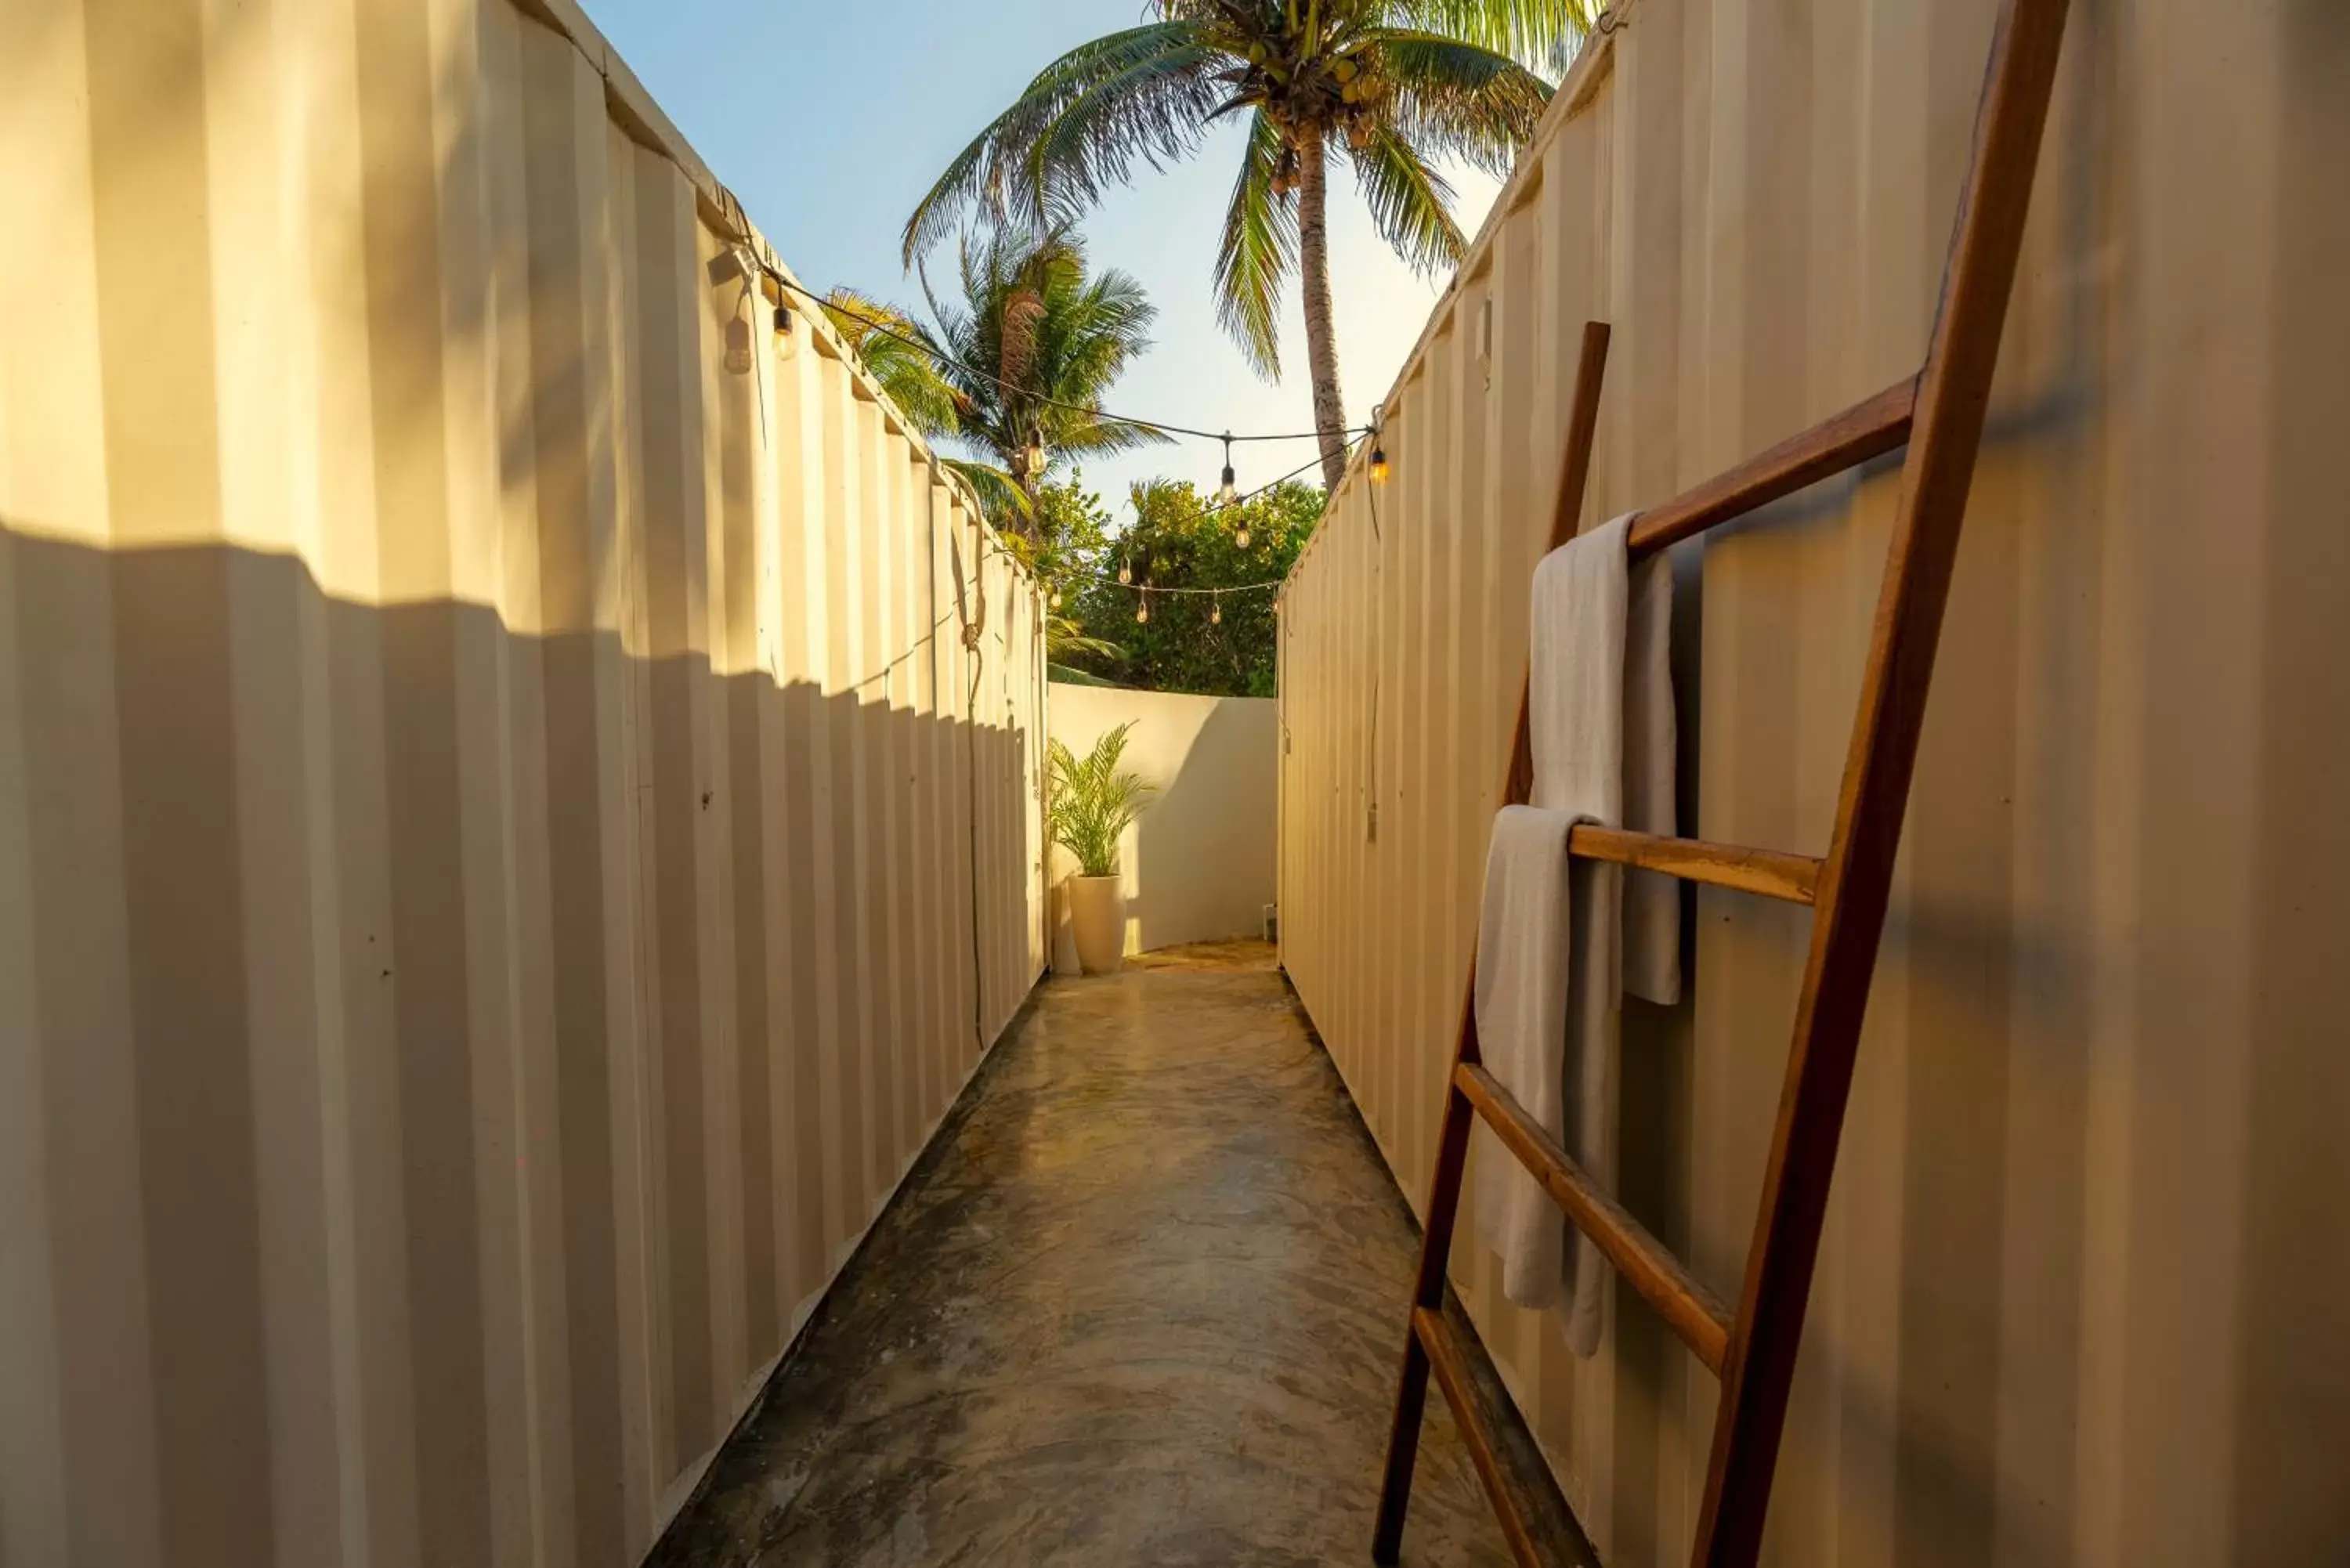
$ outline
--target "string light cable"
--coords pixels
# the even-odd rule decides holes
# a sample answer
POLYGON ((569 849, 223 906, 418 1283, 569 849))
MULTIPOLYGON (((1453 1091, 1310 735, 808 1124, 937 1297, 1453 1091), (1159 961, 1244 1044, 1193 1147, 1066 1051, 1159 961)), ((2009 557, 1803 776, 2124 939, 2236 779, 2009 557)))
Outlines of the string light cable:
MULTIPOLYGON (((1234 442, 1319 440, 1321 431, 1234 433, 1211 431, 1118 414, 1029 392, 999 376, 951 358, 926 341, 899 331, 890 323, 834 302, 790 278, 757 252, 746 228, 734 237, 733 257, 744 278, 744 294, 728 330, 728 369, 736 370, 739 346, 736 339, 742 308, 751 294, 750 274, 754 271, 785 291, 924 355, 937 363, 1028 397, 1032 401, 1112 423, 1224 443, 1225 460, 1212 503, 1220 510, 1237 513, 1257 499, 1321 464, 1319 455, 1244 493, 1238 493, 1231 451, 1234 442)), ((1137 621, 1147 625, 1150 594, 1210 596, 1211 624, 1222 624, 1222 597, 1281 588, 1285 578, 1213 587, 1134 584, 1131 563, 1122 559, 1114 582, 1138 592, 1137 621)), ((1365 441, 1371 441, 1374 487, 1385 478, 1386 454, 1379 441, 1379 411, 1375 410, 1372 423, 1341 431, 1348 456, 1365 441)), ((789 306, 779 303, 775 309, 775 330, 785 335, 792 331, 789 306)), ((1244 518, 1235 526, 1235 545, 1243 551, 1250 546, 1250 530, 1244 518)), ((1109 584, 1113 579, 1104 573, 1071 573, 1064 576, 1109 584)), ((1061 607, 1062 592, 1057 585, 1050 592, 1051 608, 1061 607)), ((967 642, 979 628, 966 628, 967 642)))
MULTIPOLYGON (((1133 556, 1122 555, 1117 573, 1071 572, 1061 574, 1063 580, 1085 580, 1128 589, 1144 597, 1159 595, 1208 596, 1213 597, 1280 588, 1285 579, 1276 578, 1243 584, 1220 587, 1165 586, 1135 581, 1133 556)), ((1234 508, 1243 507, 1320 464, 1318 456, 1286 473, 1235 498, 1234 508)), ((1350 450, 1371 433, 1367 427, 1348 443, 1350 450)), ((1211 621, 1221 625, 1221 612, 1211 607, 1211 621)))
MULTIPOLYGON (((1320 431, 1241 433, 1214 431, 1128 415, 1046 397, 1024 388, 994 373, 954 358, 926 340, 905 333, 888 321, 836 302, 790 278, 753 251, 745 238, 737 236, 738 265, 745 261, 779 288, 925 356, 942 367, 983 379, 1039 405, 1087 416, 1106 422, 1176 436, 1224 442, 1228 452, 1232 442, 1317 440, 1320 431)), ((1341 431, 1349 441, 1367 432, 1367 427, 1341 431)))
MULTIPOLYGON (((770 270, 767 274, 780 287, 927 357, 942 367, 981 379, 1042 406, 1084 415, 1106 422, 1198 440, 1232 443, 1319 440, 1320 431, 1239 433, 1215 431, 1180 425, 1168 421, 1118 414, 1103 409, 1049 398, 945 354, 932 344, 901 331, 889 323, 829 299, 770 270)), ((1340 431, 1349 441, 1367 431, 1367 427, 1340 431)))

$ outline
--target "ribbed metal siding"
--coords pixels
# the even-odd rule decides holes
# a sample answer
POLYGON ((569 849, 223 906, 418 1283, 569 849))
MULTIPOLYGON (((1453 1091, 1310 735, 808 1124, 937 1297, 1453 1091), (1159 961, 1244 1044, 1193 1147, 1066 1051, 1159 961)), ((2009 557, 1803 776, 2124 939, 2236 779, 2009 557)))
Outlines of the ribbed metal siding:
POLYGON ((1035 592, 866 382, 811 333, 743 379, 721 366, 734 292, 706 278, 732 206, 575 10, 483 0, 11 0, 0 17, 0 1562, 13 1564, 588 1564, 634 1562, 1043 968, 1040 615, 1035 592))
MULTIPOLYGON (((2350 360, 2349 11, 2333 5, 2076 5, 1956 588, 1773 1514, 1773 1560, 1793 1564, 2330 1563, 2350 1539, 2350 1507, 2330 1469, 2350 1407, 2350 1164, 2337 1130, 2350 1110, 2343 780, 2350 775, 2350 543, 2340 365, 2350 360)), ((1524 636, 1526 587, 1555 472, 1575 332, 1592 316, 1615 330, 1586 524, 1668 494, 1913 370, 1925 347, 1994 8, 1990 0, 1640 0, 1574 78, 1388 400, 1393 482, 1373 498, 1358 466, 1284 592, 1284 960, 1405 1190, 1423 1202, 1524 636)), ((1896 488, 1884 463, 1691 547, 1678 563, 1687 822, 1709 837, 1819 852, 1825 846, 1896 488)), ((1728 1296, 1739 1283, 1809 929, 1801 911, 1711 892, 1695 899, 1691 1002, 1627 1013, 1620 1122, 1627 1201, 1728 1296)), ((1492 1259, 1464 1239, 1453 1274, 1611 1565, 1682 1561, 1701 1482, 1714 1386, 1621 1292, 1601 1355, 1578 1364, 1548 1324, 1500 1303, 1492 1259)))

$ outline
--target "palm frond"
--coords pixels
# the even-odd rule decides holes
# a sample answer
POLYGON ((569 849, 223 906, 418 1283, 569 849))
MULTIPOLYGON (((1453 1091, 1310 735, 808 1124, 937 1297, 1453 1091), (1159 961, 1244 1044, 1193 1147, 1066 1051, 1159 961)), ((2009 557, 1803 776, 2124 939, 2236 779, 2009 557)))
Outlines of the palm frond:
POLYGON ((1455 157, 1497 177, 1507 176, 1520 150, 1534 137, 1554 91, 1550 84, 1504 55, 1478 46, 1427 33, 1384 29, 1370 35, 1382 77, 1393 87, 1396 100, 1388 123, 1408 138, 1420 155, 1455 157))
POLYGON ((1050 741, 1047 815, 1054 840, 1077 858, 1083 876, 1110 876, 1119 872, 1119 838, 1157 792, 1157 787, 1121 765, 1134 723, 1130 721, 1102 734, 1086 756, 1079 759, 1062 740, 1050 741))
POLYGON ((1606 6, 1599 0, 1384 0, 1378 21, 1388 26, 1417 28, 1494 50, 1527 67, 1544 70, 1555 78, 1563 75, 1606 6))
POLYGON ((1405 137, 1388 126, 1374 129, 1362 146, 1348 149, 1357 179, 1378 232, 1418 270, 1430 275, 1459 264, 1468 242, 1451 215, 1452 190, 1441 175, 1429 166, 1405 137))
POLYGON ((1284 142, 1277 124, 1261 109, 1252 116, 1248 145, 1227 213, 1213 274, 1219 321, 1236 340, 1256 372, 1271 380, 1280 376, 1278 333, 1281 292, 1296 265, 1298 252, 1297 205, 1294 191, 1274 189, 1284 142))
POLYGON ((1000 529, 1007 529, 1014 521, 1030 516, 1032 510, 1030 500, 1006 471, 995 465, 972 460, 946 458, 944 464, 968 483, 979 500, 984 517, 1000 529))
POLYGON ((1218 50, 1194 44, 1136 63, 1117 75, 1087 83, 1042 129, 1027 156, 1029 186, 1039 216, 1062 223, 1095 205, 1107 187, 1128 183, 1139 165, 1158 171, 1194 152, 1230 93, 1218 77, 1226 61, 1218 50))
POLYGON ((1055 454, 1076 457, 1122 452, 1171 442, 1173 438, 1153 427, 1111 419, 1080 422, 1073 421, 1058 429, 1050 444, 1055 454))
POLYGON ((1123 30, 1071 49, 1037 75, 1012 105, 958 153, 911 213, 902 236, 907 265, 956 229, 977 208, 994 219, 1045 226, 1057 191, 1063 200, 1139 157, 1157 164, 1181 157, 1195 144, 1200 130, 1193 112, 1221 60, 1202 46, 1201 28, 1191 20, 1173 17, 1123 30), (1048 178, 1036 160, 1040 150, 1055 135, 1058 173, 1048 178))
POLYGON ((1087 634, 1079 621, 1070 616, 1055 614, 1047 617, 1045 623, 1046 649, 1048 660, 1059 662, 1072 656, 1089 656, 1116 659, 1125 655, 1125 650, 1118 643, 1087 634))

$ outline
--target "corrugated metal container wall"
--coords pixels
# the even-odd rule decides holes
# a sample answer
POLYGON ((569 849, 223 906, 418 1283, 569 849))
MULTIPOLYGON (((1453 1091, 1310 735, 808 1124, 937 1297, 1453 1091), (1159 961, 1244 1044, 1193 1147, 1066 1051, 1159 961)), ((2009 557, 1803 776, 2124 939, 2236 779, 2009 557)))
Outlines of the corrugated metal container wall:
MULTIPOLYGON (((2350 7, 2303 2, 2208 8, 2076 2, 1938 677, 1773 1513, 1773 1561, 1788 1563, 2315 1564, 2350 1551, 2338 1455, 2350 1421, 2350 998, 2340 959, 2349 950, 2350 468, 2341 367, 2350 363, 2350 7)), ((1925 348, 1995 10, 1991 0, 1640 0, 1580 66, 1387 403, 1392 483, 1371 490, 1358 464, 1284 592, 1284 960, 1401 1184, 1423 1203, 1525 639, 1527 587, 1557 468, 1575 335, 1587 317, 1615 327, 1586 523, 1656 501, 1914 371, 1925 348)), ((1676 659, 1684 724, 1685 832, 1816 854, 1825 846, 1897 484, 1890 461, 1681 550, 1676 659)), ((1693 898, 1693 999, 1671 1012, 1629 1004, 1619 1106, 1622 1193, 1726 1297, 1739 1285, 1809 930, 1804 910, 1711 891, 1693 898)), ((1463 1231, 1453 1273, 1583 1517, 1617 1568, 1684 1559, 1701 1484, 1715 1385, 1626 1291, 1597 1358, 1577 1364, 1551 1323, 1501 1303, 1494 1261, 1463 1231)))
POLYGON ((615 1564, 638 1558, 1044 965, 1038 773, 1043 693, 1036 596, 896 416, 805 317, 782 354, 759 301, 754 376, 722 366, 741 286, 709 281, 733 208, 577 13, 483 0, 12 0, 0 9, 0 1561, 12 1564, 615 1564))

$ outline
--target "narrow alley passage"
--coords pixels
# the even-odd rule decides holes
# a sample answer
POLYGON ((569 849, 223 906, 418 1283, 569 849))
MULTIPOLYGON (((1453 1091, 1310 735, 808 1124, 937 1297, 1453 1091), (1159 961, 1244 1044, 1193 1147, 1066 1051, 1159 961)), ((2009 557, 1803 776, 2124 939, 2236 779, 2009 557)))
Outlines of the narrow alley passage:
MULTIPOLYGON (((1162 956, 1115 977, 1050 981, 972 1086, 651 1562, 660 1568, 875 1563, 1295 1564, 1365 1562, 1416 1237, 1409 1218, 1265 948, 1251 944, 1162 956)), ((1456 1431, 1435 1400, 1405 1558, 1420 1564, 1505 1564, 1507 1552, 1456 1431)))

